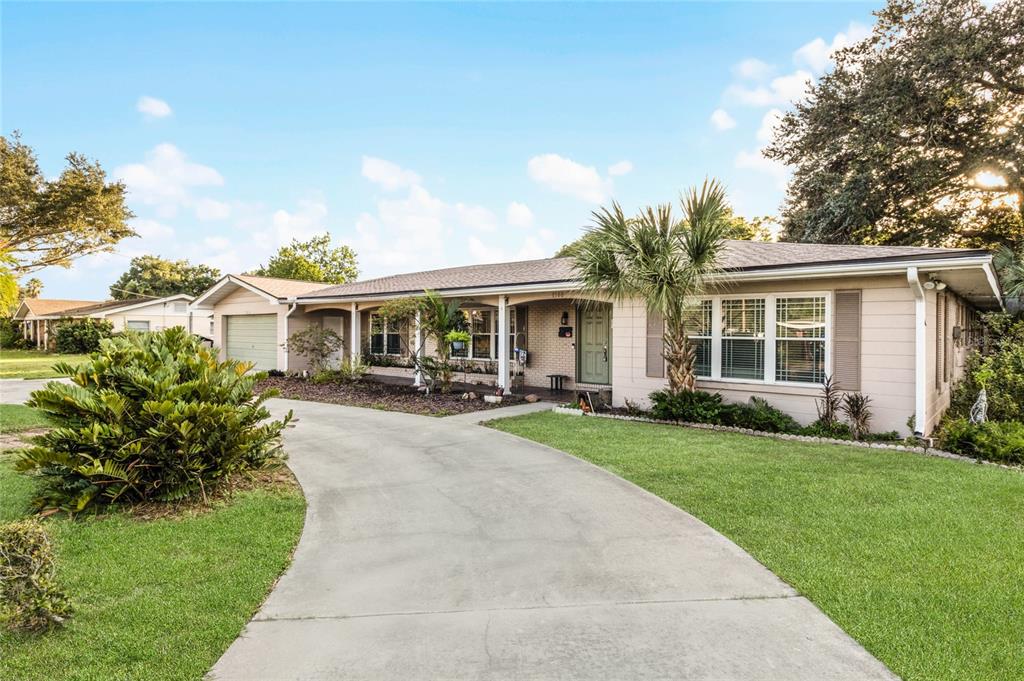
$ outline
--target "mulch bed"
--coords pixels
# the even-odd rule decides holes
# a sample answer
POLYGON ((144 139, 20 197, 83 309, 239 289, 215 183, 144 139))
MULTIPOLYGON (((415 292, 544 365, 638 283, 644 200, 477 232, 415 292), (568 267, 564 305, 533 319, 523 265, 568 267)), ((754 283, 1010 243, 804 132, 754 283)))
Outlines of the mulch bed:
POLYGON ((282 398, 305 400, 434 416, 443 416, 498 408, 521 402, 522 398, 518 396, 506 396, 500 404, 493 404, 483 401, 483 395, 492 388, 483 388, 475 393, 476 399, 463 399, 463 391, 455 389, 449 394, 435 393, 425 395, 411 386, 382 383, 367 379, 353 384, 346 384, 330 382, 317 384, 305 379, 294 377, 268 377, 257 384, 256 390, 260 391, 272 388, 278 390, 282 398))

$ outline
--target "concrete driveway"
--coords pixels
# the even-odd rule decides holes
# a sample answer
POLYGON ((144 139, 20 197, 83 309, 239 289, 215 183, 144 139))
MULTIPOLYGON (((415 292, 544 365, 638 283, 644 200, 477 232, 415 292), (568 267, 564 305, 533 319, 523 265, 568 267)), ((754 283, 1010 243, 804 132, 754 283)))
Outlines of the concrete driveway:
POLYGON ((41 389, 48 383, 52 381, 65 382, 70 382, 70 379, 64 378, 51 378, 49 379, 0 379, 0 404, 22 404, 28 399, 31 392, 41 389))
POLYGON ((609 473, 561 452, 467 422, 320 404, 278 400, 273 409, 294 408, 301 421, 285 436, 292 466, 309 500, 306 525, 293 563, 262 608, 210 673, 217 680, 292 679, 720 679, 850 680, 893 679, 891 673, 805 599, 729 541, 693 517, 609 473))

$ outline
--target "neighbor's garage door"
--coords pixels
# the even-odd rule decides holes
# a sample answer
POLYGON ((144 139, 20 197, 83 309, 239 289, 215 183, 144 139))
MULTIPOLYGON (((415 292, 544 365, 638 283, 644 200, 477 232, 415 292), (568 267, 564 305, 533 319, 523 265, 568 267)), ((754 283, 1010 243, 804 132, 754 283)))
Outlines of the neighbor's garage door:
POLYGON ((229 358, 253 363, 256 369, 263 371, 277 369, 277 315, 269 315, 234 315, 226 316, 226 353, 229 358))

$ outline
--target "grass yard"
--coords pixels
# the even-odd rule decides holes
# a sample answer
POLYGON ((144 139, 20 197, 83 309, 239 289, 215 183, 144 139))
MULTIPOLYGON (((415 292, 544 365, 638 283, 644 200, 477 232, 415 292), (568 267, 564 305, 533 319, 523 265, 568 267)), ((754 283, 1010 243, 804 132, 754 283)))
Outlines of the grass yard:
MULTIPOLYGON (((54 681, 73 678, 77 681, 201 679, 246 624, 288 563, 303 524, 305 503, 297 487, 247 491, 203 514, 144 522, 121 514, 77 521, 51 520, 46 523, 57 544, 59 582, 72 598, 76 612, 68 627, 37 637, 0 632, 0 679, 54 681)), ((0 523, 24 516, 34 485, 33 480, 12 471, 10 457, 0 456, 0 523)))
POLYGON ((28 430, 51 427, 51 424, 43 414, 35 409, 22 405, 0 404, 0 434, 9 433, 15 433, 28 430))
POLYGON ((0 352, 0 378, 51 378, 59 376, 52 369, 53 364, 63 361, 73 364, 82 363, 88 355, 46 353, 34 350, 15 350, 5 349, 0 352))
POLYGON ((565 451, 603 467, 686 510, 729 537, 806 596, 904 680, 1012 680, 1024 678, 1024 494, 1024 473, 912 454, 774 440, 736 434, 552 414, 548 412, 496 421, 491 426, 565 451))

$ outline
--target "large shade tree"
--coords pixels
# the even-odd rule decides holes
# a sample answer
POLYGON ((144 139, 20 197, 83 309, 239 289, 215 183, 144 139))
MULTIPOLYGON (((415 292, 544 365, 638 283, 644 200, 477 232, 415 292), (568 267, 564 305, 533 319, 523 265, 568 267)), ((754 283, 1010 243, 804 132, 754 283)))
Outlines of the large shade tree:
POLYGON ((128 270, 121 275, 110 288, 110 296, 116 300, 123 300, 139 297, 163 297, 183 293, 196 297, 215 283, 221 274, 218 269, 202 264, 193 265, 187 260, 169 260, 152 255, 144 255, 132 259, 128 270))
POLYGON ((1019 245, 1024 238, 1024 2, 1012 0, 989 3, 976 0, 888 0, 868 38, 836 54, 834 69, 811 88, 809 97, 783 118, 765 155, 795 168, 783 212, 785 238, 793 241, 968 246, 1019 245))
POLYGON ((576 275, 585 295, 598 298, 608 296, 616 300, 641 299, 650 313, 659 314, 664 320, 664 355, 668 368, 669 390, 674 393, 695 389, 694 351, 687 339, 686 325, 689 312, 697 297, 706 291, 713 276, 719 272, 718 263, 730 225, 730 213, 724 189, 717 181, 711 180, 685 192, 681 198, 682 217, 677 218, 668 204, 644 208, 636 217, 627 217, 617 203, 594 212, 594 226, 589 229, 575 258, 576 275))
POLYGON ((252 272, 253 275, 338 284, 354 281, 359 275, 356 254, 348 245, 334 246, 328 232, 305 241, 293 240, 290 245, 284 246, 269 261, 252 272))

